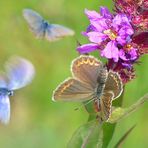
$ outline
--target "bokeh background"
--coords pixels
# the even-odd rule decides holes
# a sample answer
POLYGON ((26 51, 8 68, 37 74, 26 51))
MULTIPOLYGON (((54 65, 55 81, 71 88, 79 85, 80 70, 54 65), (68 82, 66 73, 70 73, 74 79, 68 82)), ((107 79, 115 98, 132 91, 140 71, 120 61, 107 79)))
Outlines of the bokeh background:
MULTIPOLYGON (((31 85, 15 92, 14 96, 10 98, 11 104, 11 117, 10 124, 6 126, 0 124, 0 148, 41 148, 53 147, 56 148, 64 148, 74 132, 78 127, 87 121, 88 115, 86 111, 82 108, 77 111, 73 110, 81 104, 77 103, 52 102, 52 92, 61 81, 71 75, 70 70, 70 64, 73 59, 78 56, 76 49, 77 44, 76 40, 78 40, 82 43, 86 43, 88 41, 81 35, 81 31, 85 30, 88 24, 88 21, 84 13, 85 8, 98 10, 100 5, 108 6, 111 10, 113 6, 111 0, 43 0, 0 0, 0 19, 1 17, 0 26, 0 70, 2 70, 5 62, 11 55, 18 55, 29 59, 34 65, 36 69, 36 75, 31 85), (37 40, 31 32, 29 31, 28 26, 22 16, 22 10, 25 8, 31 8, 39 12, 43 16, 51 22, 65 25, 75 30, 76 34, 74 37, 68 37, 57 42, 50 43, 44 40, 37 40)), ((148 120, 147 116, 148 112, 148 104, 145 103, 141 109, 134 113, 126 119, 121 121, 118 125, 112 141, 109 147, 111 148, 129 128, 136 123, 136 127, 129 136, 125 142, 123 147, 145 148, 148 147, 147 133, 148 131, 148 120)), ((124 99, 124 107, 129 106, 148 91, 148 58, 146 55, 141 58, 141 64, 136 66, 135 66, 137 75, 136 79, 126 85, 126 89, 124 99)), ((97 52, 95 56, 98 56, 97 52)))

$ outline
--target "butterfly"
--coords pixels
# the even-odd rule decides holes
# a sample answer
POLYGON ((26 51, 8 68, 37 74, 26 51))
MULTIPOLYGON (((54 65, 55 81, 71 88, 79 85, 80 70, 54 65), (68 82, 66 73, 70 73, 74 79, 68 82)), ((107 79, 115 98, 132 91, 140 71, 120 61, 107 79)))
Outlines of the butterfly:
POLYGON ((30 9, 24 9, 23 11, 23 15, 25 19, 29 25, 29 26, 31 30, 35 35, 37 38, 42 39, 40 38, 45 38, 49 41, 51 42, 52 41, 56 41, 62 38, 67 36, 71 36, 74 35, 74 31, 68 28, 61 25, 55 24, 50 24, 45 20, 43 19, 41 15, 34 11, 30 9))
POLYGON ((9 96, 11 96, 13 95, 13 91, 21 88, 24 87, 29 84, 32 80, 34 76, 35 72, 34 66, 27 60, 20 57, 14 56, 16 57, 12 57, 6 62, 5 67, 6 72, 4 73, 0 73, 0 121, 5 124, 6 124, 9 122, 10 118, 10 105, 9 96))
POLYGON ((77 58, 73 60, 71 68, 72 73, 72 77, 71 77, 67 79, 58 86, 53 93, 52 101, 57 101, 82 101, 81 102, 90 100, 91 99, 95 101, 97 101, 97 105, 100 113, 101 119, 103 121, 107 121, 109 118, 111 114, 112 101, 120 96, 123 90, 123 87, 122 82, 118 73, 112 71, 108 71, 101 61, 97 60, 95 57, 91 56, 82 55, 77 58))

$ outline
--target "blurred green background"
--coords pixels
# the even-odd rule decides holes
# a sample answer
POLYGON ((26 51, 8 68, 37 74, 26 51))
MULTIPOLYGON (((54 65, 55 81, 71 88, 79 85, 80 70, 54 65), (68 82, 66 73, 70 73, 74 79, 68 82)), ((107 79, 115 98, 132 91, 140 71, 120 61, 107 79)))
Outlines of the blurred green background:
MULTIPOLYGON (((36 69, 36 75, 31 85, 15 92, 15 95, 10 99, 11 103, 11 117, 10 124, 6 126, 0 124, 0 147, 3 148, 45 148, 49 147, 60 148, 64 148, 74 132, 78 127, 87 121, 88 114, 83 108, 77 111, 73 110, 80 105, 76 103, 52 102, 52 92, 61 81, 71 75, 70 70, 70 64, 73 59, 78 56, 76 49, 76 40, 78 40, 82 43, 86 43, 87 41, 80 33, 85 30, 89 22, 84 14, 84 8, 98 10, 100 5, 108 6, 112 10, 112 0, 41 0, 0 0, 0 17, 1 18, 0 25, 0 69, 3 70, 4 62, 12 55, 18 55, 29 59, 34 65, 36 69), (35 39, 34 35, 29 31, 28 26, 22 16, 22 10, 25 8, 31 8, 37 11, 52 23, 62 24, 75 30, 76 34, 75 37, 68 37, 57 42, 49 43, 48 41, 35 39)), ((148 123, 147 112, 148 104, 144 104, 142 108, 132 115, 119 123, 112 141, 109 147, 113 147, 114 143, 118 141, 125 131, 130 128, 133 124, 137 124, 136 128, 134 129, 125 142, 123 147, 145 148, 148 147, 147 133, 148 131, 148 123)), ((124 107, 129 106, 148 91, 148 57, 144 55, 141 59, 141 64, 136 66, 137 78, 126 85, 126 89, 124 99, 124 107)))

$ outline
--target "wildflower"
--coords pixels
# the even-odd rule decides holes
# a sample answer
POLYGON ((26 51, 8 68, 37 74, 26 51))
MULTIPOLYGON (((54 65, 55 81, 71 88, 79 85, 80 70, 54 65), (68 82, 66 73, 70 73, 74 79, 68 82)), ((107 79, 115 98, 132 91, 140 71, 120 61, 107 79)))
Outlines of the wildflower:
POLYGON ((132 44, 128 44, 122 49, 120 49, 119 54, 119 56, 122 60, 127 61, 132 60, 130 61, 136 60, 138 56, 137 53, 137 49, 132 46, 130 45, 132 44))
POLYGON ((115 6, 115 11, 118 13, 123 13, 130 17, 131 19, 131 23, 134 27, 135 31, 143 30, 147 30, 148 28, 148 17, 147 19, 148 13, 148 1, 146 0, 114 0, 115 6))
POLYGON ((113 62, 118 62, 119 58, 123 58, 123 54, 125 56, 127 52, 127 55, 131 55, 131 59, 133 59, 133 52, 134 54, 134 59, 137 58, 137 55, 135 51, 137 49, 131 49, 129 53, 126 51, 124 54, 125 50, 121 50, 120 52, 120 48, 131 42, 131 35, 135 34, 134 33, 134 31, 130 23, 130 19, 124 14, 121 13, 116 15, 115 16, 111 14, 107 8, 103 7, 101 7, 100 10, 100 14, 95 11, 85 10, 85 12, 88 17, 90 21, 90 24, 86 32, 83 33, 83 35, 87 36, 91 42, 90 44, 86 44, 78 47, 77 50, 81 53, 87 53, 93 51, 97 49, 100 49, 101 55, 102 57, 106 57, 108 59, 112 59, 115 61, 113 62))
POLYGON ((114 0, 115 4, 115 14, 111 14, 106 7, 100 7, 100 14, 95 11, 85 10, 85 12, 90 22, 90 23, 86 31, 82 34, 87 37, 91 43, 86 44, 82 45, 77 48, 78 52, 82 54, 91 52, 99 49, 101 56, 107 58, 108 60, 106 64, 107 68, 119 73, 123 82, 126 83, 135 77, 134 69, 132 64, 137 63, 140 56, 148 53, 148 17, 147 19, 148 13, 148 4, 146 0, 114 0))

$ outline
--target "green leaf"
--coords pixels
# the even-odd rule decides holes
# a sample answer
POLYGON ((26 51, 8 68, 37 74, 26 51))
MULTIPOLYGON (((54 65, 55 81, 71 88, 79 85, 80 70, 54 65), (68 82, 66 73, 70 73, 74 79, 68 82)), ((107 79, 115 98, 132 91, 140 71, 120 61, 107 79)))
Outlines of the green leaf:
POLYGON ((128 136, 132 131, 135 127, 137 125, 133 125, 121 138, 118 142, 114 147, 115 148, 120 148, 121 147, 123 143, 126 139, 128 136))
POLYGON ((75 133, 73 135, 67 146, 69 148, 98 148, 102 147, 103 135, 102 125, 95 121, 97 120, 93 120, 93 121, 86 123, 88 124, 83 125, 77 129, 75 133))
POLYGON ((115 128, 115 124, 105 123, 104 122, 103 129, 104 136, 103 139, 103 144, 102 148, 107 148, 107 147, 109 143, 112 139, 115 128))

